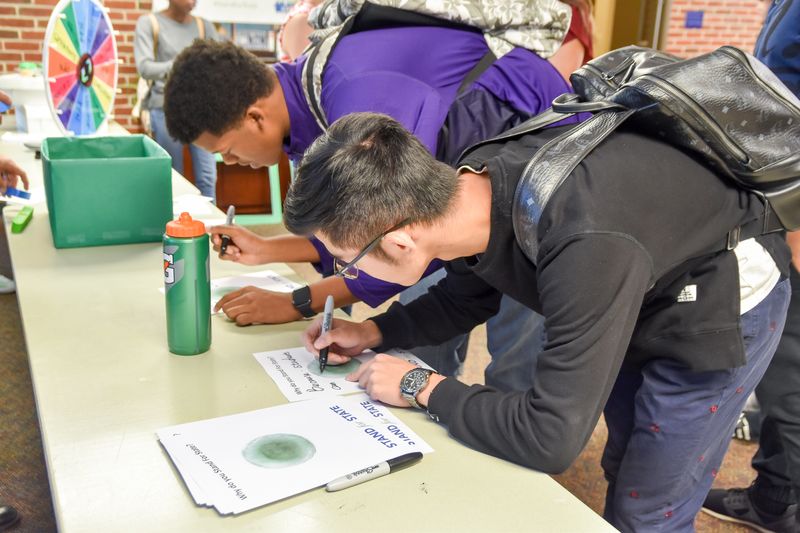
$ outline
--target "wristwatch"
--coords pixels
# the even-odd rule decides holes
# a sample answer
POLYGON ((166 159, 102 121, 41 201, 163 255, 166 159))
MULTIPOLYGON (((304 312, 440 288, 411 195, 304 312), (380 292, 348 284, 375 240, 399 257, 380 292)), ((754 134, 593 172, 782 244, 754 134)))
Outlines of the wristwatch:
POLYGON ((427 385, 430 375, 436 372, 432 370, 420 368, 414 368, 405 373, 401 380, 400 387, 401 394, 405 400, 407 400, 411 406, 420 409, 424 409, 419 404, 416 399, 417 394, 427 385))
POLYGON ((317 313, 312 310, 311 303, 311 292, 309 286, 304 286, 297 289, 292 292, 292 304, 301 314, 305 318, 309 318, 314 317, 317 313))

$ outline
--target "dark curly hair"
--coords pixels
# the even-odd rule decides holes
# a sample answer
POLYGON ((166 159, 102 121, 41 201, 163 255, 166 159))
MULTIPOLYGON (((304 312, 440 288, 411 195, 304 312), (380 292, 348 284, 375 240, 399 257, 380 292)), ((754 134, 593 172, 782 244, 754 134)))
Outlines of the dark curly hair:
POLYGON ((249 52, 231 43, 197 39, 179 54, 175 60, 164 89, 164 107, 167 129, 174 138, 183 143, 193 143, 204 131, 219 136, 239 124, 244 118, 247 109, 259 99, 270 95, 274 89, 275 77, 261 61, 249 52))

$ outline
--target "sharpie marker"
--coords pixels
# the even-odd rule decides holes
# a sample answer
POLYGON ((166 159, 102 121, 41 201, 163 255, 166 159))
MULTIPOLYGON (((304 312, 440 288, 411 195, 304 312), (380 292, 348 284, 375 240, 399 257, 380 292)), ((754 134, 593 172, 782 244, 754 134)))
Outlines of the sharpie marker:
POLYGON ((420 452, 412 452, 366 468, 357 471, 329 482, 326 486, 326 490, 330 492, 341 490, 388 474, 410 465, 422 458, 423 454, 420 452))
MULTIPOLYGON (((323 315, 323 319, 321 331, 321 335, 326 333, 331 330, 334 306, 334 300, 332 295, 328 295, 326 299, 323 315)), ((327 362, 329 347, 325 347, 319 350, 319 367, 320 373, 323 373, 327 365, 327 362)))
MULTIPOLYGON (((227 248, 231 240, 228 235, 222 235, 221 239, 220 250, 220 257, 225 255, 227 248)), ((226 223, 228 225, 232 225, 234 221, 235 211, 235 205, 230 205, 227 210, 226 223)))

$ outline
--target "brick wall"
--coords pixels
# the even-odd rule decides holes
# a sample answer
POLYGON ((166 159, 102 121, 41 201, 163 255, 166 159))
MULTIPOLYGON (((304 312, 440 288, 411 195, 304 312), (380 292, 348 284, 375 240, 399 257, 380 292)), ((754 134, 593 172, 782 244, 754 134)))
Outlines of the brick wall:
MULTIPOLYGON (((13 72, 20 61, 42 61, 42 44, 46 27, 53 7, 57 4, 59 0, 0 0, 0 73, 13 72)), ((138 125, 130 115, 134 103, 137 77, 133 54, 133 43, 135 24, 138 17, 151 10, 151 0, 104 0, 103 4, 110 10, 109 15, 115 31, 119 58, 123 61, 119 66, 118 85, 119 90, 114 103, 114 119, 130 131, 139 131, 138 125)))
POLYGON ((684 57, 692 56, 713 50, 722 45, 733 45, 751 53, 763 21, 765 3, 761 0, 673 0, 670 9, 664 49, 668 52, 684 57), (687 11, 703 11, 702 28, 685 28, 687 11))

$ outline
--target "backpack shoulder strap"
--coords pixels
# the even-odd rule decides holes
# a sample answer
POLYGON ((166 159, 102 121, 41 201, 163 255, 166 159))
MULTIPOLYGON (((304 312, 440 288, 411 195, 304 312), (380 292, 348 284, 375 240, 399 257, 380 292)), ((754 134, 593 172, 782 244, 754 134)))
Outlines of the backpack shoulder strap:
POLYGON ((339 27, 331 30, 308 48, 307 57, 301 75, 301 83, 304 95, 311 111, 320 127, 324 131, 328 129, 329 125, 321 103, 322 81, 322 74, 332 50, 343 36, 349 33, 355 20, 355 16, 351 16, 339 27))
POLYGON ((467 74, 461 83, 457 91, 457 95, 460 95, 467 91, 472 84, 474 82, 498 59, 494 52, 490 49, 473 67, 467 74))
MULTIPOLYGON (((305 51, 307 58, 303 68, 302 77, 303 91, 307 102, 319 126, 325 131, 329 125, 321 103, 322 75, 330 55, 340 39, 351 33, 399 27, 426 26, 453 28, 480 33, 479 29, 464 24, 401 8, 365 2, 356 12, 348 17, 338 26, 315 31, 312 36, 314 41, 305 51)), ((490 49, 473 67, 466 75, 457 90, 458 95, 463 94, 498 58, 490 49)), ((318 21, 323 11, 319 10, 318 21)))
POLYGON ((536 152, 526 165, 516 189, 512 206, 512 220, 516 241, 530 262, 536 263, 539 251, 538 234, 538 227, 542 214, 550 199, 579 163, 610 134, 635 112, 633 109, 622 111, 608 111, 594 116, 549 141, 536 152))
POLYGON ((205 39, 205 22, 203 18, 195 16, 194 18, 196 22, 200 39, 205 39))
POLYGON ((153 36, 153 46, 154 60, 157 59, 158 49, 158 39, 160 27, 157 18, 154 13, 149 13, 148 16, 151 23, 152 30, 153 36))

